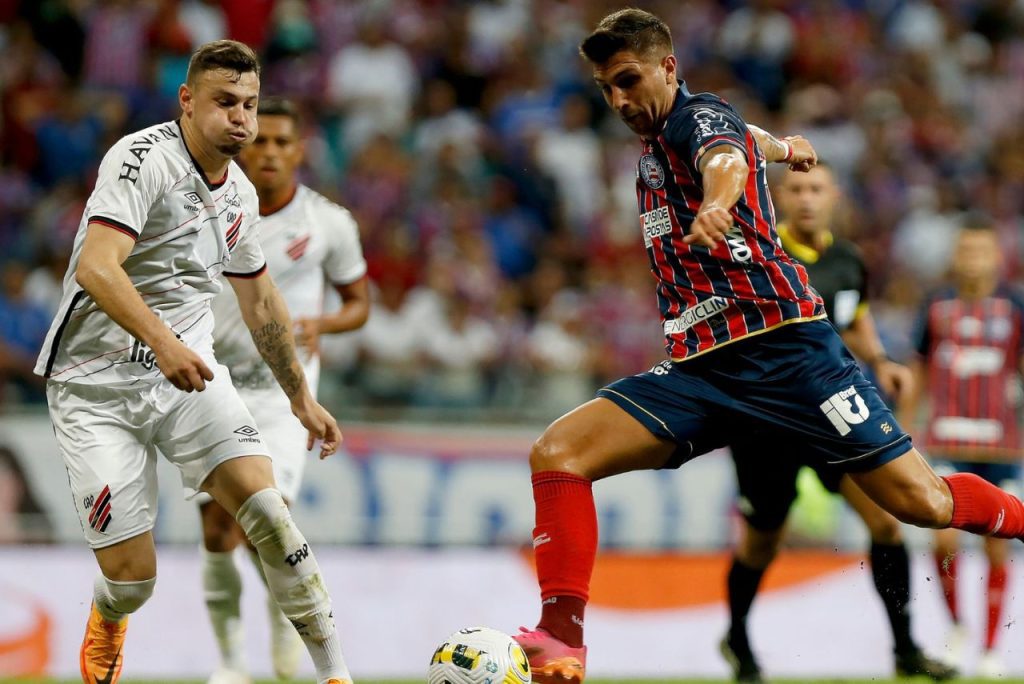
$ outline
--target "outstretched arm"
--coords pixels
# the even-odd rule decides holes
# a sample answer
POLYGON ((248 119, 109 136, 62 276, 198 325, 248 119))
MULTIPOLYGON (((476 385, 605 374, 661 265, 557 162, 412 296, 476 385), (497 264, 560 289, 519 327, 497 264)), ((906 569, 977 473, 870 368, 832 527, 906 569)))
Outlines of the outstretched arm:
POLYGON ((689 232, 682 240, 688 244, 697 243, 711 249, 715 248, 717 242, 723 240, 727 232, 733 225, 733 219, 730 211, 742 194, 749 172, 747 160, 743 151, 732 145, 719 145, 706 152, 699 161, 699 167, 702 175, 703 201, 689 232))
POLYGON ((779 139, 760 128, 749 123, 747 127, 757 142, 769 163, 787 163, 792 170, 806 172, 817 163, 817 156, 813 147, 806 139, 799 135, 789 136, 779 139))
POLYGON ((307 449, 311 449, 315 439, 322 439, 321 459, 334 452, 341 440, 341 433, 334 418, 312 397, 301 365, 296 356, 295 340, 291 331, 291 320, 284 301, 270 276, 265 272, 256 278, 228 278, 238 298, 243 319, 250 331, 257 350, 272 371, 278 383, 290 399, 292 410, 309 432, 307 449))

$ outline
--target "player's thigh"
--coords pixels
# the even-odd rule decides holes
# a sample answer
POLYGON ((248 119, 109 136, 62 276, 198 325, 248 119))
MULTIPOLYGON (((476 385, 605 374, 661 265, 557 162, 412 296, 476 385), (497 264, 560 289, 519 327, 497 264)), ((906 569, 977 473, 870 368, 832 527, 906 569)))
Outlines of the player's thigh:
POLYGON ((155 525, 158 500, 155 451, 146 444, 149 436, 145 422, 151 419, 143 390, 131 394, 100 387, 82 387, 50 382, 47 389, 50 418, 58 447, 65 465, 73 500, 86 540, 93 549, 109 547, 147 532, 155 525))
POLYGON ((276 386, 270 389, 239 390, 240 396, 252 413, 271 456, 275 484, 287 502, 295 501, 299 493, 306 464, 312 458, 311 453, 306 447, 308 432, 291 411, 289 400, 282 390, 276 386))
POLYGON ((573 472, 592 480, 634 470, 678 467, 688 460, 725 444, 721 429, 716 429, 717 401, 725 401, 725 397, 702 379, 680 369, 678 365, 666 361, 643 373, 621 379, 599 390, 598 398, 567 414, 551 425, 534 447, 531 457, 533 471, 552 469, 573 472))
POLYGON ((940 528, 948 526, 953 514, 952 496, 946 483, 936 474, 918 451, 912 448, 896 458, 866 472, 850 472, 850 478, 876 503, 901 521, 924 527, 940 528))
POLYGON ((268 451, 257 423, 231 383, 228 371, 224 366, 217 365, 213 370, 215 376, 203 392, 183 393, 171 387, 163 398, 166 414, 155 435, 154 443, 165 457, 177 466, 188 498, 205 489, 204 485, 213 472, 230 461, 244 458, 245 465, 232 471, 244 474, 247 486, 274 487, 268 451))
MULTIPOLYGON (((781 531, 788 516, 789 511, 797 496, 797 476, 801 465, 787 450, 785 446, 759 432, 754 432, 733 440, 730 449, 737 479, 738 509, 750 528, 761 535, 771 535, 781 531)), ((758 548, 764 547, 764 543, 758 543, 758 548)))
POLYGON ((531 466, 534 472, 553 471, 569 472, 593 480, 636 470, 662 468, 677 448, 675 444, 652 434, 647 428, 613 402, 603 398, 597 398, 564 415, 549 426, 534 445, 531 454, 531 466))

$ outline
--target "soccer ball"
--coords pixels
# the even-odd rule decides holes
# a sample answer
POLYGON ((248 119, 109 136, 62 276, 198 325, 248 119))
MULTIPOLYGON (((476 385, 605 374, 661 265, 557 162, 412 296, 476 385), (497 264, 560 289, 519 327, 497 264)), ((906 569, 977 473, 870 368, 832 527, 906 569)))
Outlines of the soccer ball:
POLYGON ((499 631, 484 627, 474 627, 459 630, 448 637, 435 651, 430 662, 427 679, 428 684, 528 684, 532 681, 527 657, 521 646, 509 636, 499 631))

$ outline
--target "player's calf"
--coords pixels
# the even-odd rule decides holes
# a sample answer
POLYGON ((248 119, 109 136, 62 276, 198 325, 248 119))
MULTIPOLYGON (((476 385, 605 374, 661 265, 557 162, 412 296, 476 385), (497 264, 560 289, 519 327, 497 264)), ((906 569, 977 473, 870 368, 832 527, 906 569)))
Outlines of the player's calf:
POLYGON ((268 488, 252 494, 238 509, 237 520, 260 557, 268 587, 282 610, 299 632, 316 666, 318 681, 324 682, 330 679, 351 680, 342 656, 328 594, 316 560, 303 536, 294 523, 281 495, 276 489, 268 488))

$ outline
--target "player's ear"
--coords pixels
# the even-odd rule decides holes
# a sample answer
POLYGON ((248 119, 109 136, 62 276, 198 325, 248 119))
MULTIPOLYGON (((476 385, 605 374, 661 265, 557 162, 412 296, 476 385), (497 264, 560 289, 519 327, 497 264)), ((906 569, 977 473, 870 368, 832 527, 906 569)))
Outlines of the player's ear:
POLYGON ((179 86, 179 104, 184 115, 191 116, 194 102, 192 93, 187 83, 184 83, 179 86))
POLYGON ((677 81, 677 62, 675 56, 671 53, 662 58, 662 66, 664 70, 666 79, 665 81, 667 85, 675 86, 677 81))

